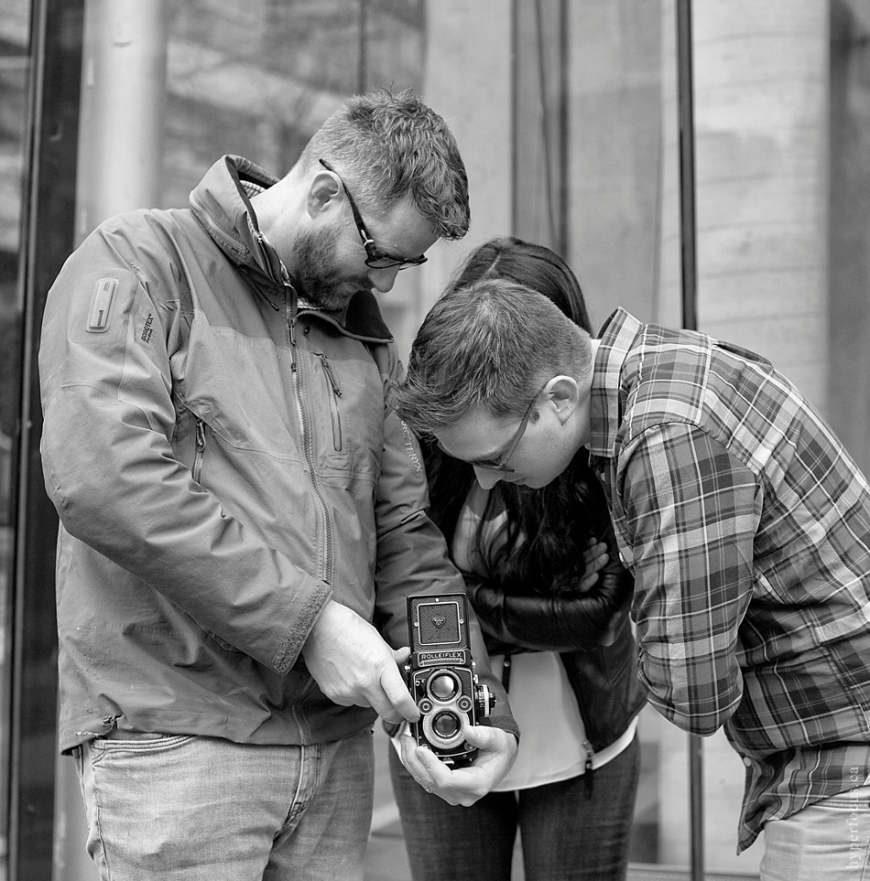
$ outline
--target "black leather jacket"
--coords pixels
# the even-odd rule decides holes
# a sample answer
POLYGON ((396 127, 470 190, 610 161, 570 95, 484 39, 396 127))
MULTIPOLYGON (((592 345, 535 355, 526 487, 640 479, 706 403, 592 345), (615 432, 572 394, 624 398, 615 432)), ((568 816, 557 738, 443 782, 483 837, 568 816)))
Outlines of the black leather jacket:
MULTIPOLYGON (((613 529, 611 525, 600 539, 608 545, 609 560, 592 589, 584 593, 568 589, 543 591, 530 584, 505 586, 464 572, 469 599, 478 616, 490 654, 515 654, 527 651, 558 651, 586 728, 587 740, 593 752, 599 752, 620 737, 646 701, 637 676, 637 648, 627 615, 634 578, 621 564, 613 529)), ((462 504, 455 503, 432 515, 450 544, 462 504)))

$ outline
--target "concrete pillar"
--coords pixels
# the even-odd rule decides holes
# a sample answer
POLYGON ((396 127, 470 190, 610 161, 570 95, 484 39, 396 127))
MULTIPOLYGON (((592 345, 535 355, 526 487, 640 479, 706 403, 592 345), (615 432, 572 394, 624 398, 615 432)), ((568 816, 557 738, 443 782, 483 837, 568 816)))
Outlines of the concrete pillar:
POLYGON ((693 4, 694 23, 696 153, 698 232, 698 317, 700 330, 760 352, 791 378, 824 413, 826 406, 828 362, 828 177, 829 5, 815 0, 706 0, 693 4))
POLYGON ((469 251, 491 237, 510 232, 512 197, 510 185, 512 146, 511 117, 511 5, 503 0, 439 0, 427 5, 427 49, 423 95, 427 103, 443 116, 457 139, 468 172, 472 221, 469 234, 457 243, 440 243, 431 250, 429 263, 423 267, 424 281, 423 316, 469 251))
MULTIPOLYGON (((774 0, 761 4, 746 0, 708 0, 693 4, 698 260, 698 318, 700 330, 758 351, 780 368, 824 411, 826 403, 828 364, 828 5, 814 0, 774 0)), ((734 852, 744 773, 742 764, 721 732, 704 742, 705 837, 707 867, 723 871, 755 873, 762 853, 759 844, 737 858, 734 852)), ((675 65, 675 9, 673 0, 666 0, 663 19, 663 117, 661 297, 664 324, 678 325, 680 287, 678 201, 675 65)), ((682 831, 683 816, 662 815, 661 839, 662 861, 682 863, 689 858, 682 831)), ((685 788, 685 755, 681 749, 662 778, 662 804, 677 804, 685 788)), ((662 732, 663 740, 676 748, 680 732, 662 732)))
POLYGON ((594 327, 604 320, 616 306, 623 306, 643 321, 663 321, 658 298, 661 171, 663 132, 661 102, 663 77, 674 76, 662 63, 662 5, 666 0, 572 0, 570 6, 569 71, 569 129, 568 172, 570 228, 568 261, 577 274, 589 304, 594 327))
POLYGON ((400 273, 390 295, 379 297, 383 313, 396 339, 400 355, 404 362, 421 322, 468 253, 490 237, 510 232, 512 198, 511 181, 512 134, 511 129, 511 4, 502 0, 440 0, 427 4, 425 60, 421 98, 444 118, 457 140, 468 173, 472 224, 467 236, 456 242, 440 241, 427 252, 428 262, 418 270, 400 273))

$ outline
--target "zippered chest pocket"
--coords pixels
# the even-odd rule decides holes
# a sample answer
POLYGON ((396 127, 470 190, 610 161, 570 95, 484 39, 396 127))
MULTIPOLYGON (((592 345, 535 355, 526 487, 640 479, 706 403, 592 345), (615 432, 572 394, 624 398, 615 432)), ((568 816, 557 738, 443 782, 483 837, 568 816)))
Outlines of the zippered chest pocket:
POLYGON ((332 438, 333 448, 337 453, 343 450, 343 438, 342 417, 339 402, 342 396, 342 392, 335 373, 326 354, 318 352, 314 354, 319 358, 324 382, 326 398, 328 399, 332 430, 332 438))
POLYGON ((196 417, 195 424, 194 459, 192 470, 192 475, 195 481, 201 482, 202 464, 205 447, 205 427, 204 422, 200 419, 196 417))
POLYGON ((300 370, 304 391, 303 405, 307 413, 311 432, 310 447, 318 471, 323 474, 335 471, 345 475, 350 474, 376 481, 380 471, 380 458, 384 441, 384 407, 383 384, 376 365, 370 357, 359 357, 355 352, 350 358, 318 348, 299 352, 300 370))

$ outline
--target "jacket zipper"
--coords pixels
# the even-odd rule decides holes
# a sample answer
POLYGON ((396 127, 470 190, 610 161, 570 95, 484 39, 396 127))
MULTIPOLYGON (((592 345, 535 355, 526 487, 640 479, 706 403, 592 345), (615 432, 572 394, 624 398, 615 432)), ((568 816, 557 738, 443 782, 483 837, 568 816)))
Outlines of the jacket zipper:
MULTIPOLYGON (((317 565, 320 576, 327 584, 331 584, 332 576, 332 524, 327 505, 320 488, 316 473, 308 416, 302 397, 304 384, 298 352, 296 335, 297 321, 295 306, 295 291, 290 283, 282 263, 286 296, 285 303, 291 347, 291 368, 295 400, 300 422, 302 448, 312 489, 321 511, 323 527, 323 552, 321 556, 318 544, 318 556, 317 565)), ((299 702, 293 702, 292 714, 303 743, 308 742, 310 737, 310 730, 299 702)))
POLYGON ((102 727, 100 731, 75 731, 76 736, 92 738, 103 737, 107 736, 111 731, 117 728, 117 720, 122 717, 120 715, 111 715, 105 716, 102 720, 102 727))
POLYGON ((594 786, 593 773, 593 763, 594 751, 590 741, 587 739, 583 741, 583 746, 585 750, 584 779, 584 795, 588 798, 592 796, 594 786))
POLYGON ((200 482, 203 456, 205 448, 205 438, 204 423, 202 419, 197 418, 195 424, 195 453, 192 474, 194 480, 198 483, 200 482))
POLYGON ((578 705, 578 710, 583 727, 584 733, 584 738, 582 745, 585 752, 583 783, 584 795, 587 799, 592 797, 594 785, 593 772, 594 747, 586 734, 587 733, 586 722, 583 716, 582 710, 578 705))
POLYGON ((343 436, 341 418, 337 400, 342 396, 341 390, 327 357, 325 353, 316 353, 321 360, 325 378, 330 392, 329 397, 334 451, 341 451, 343 447, 343 436))
POLYGON ((307 411, 304 404, 302 394, 305 383, 298 354, 298 346, 296 336, 297 319, 295 305, 295 292, 282 264, 286 297, 285 302, 291 349, 291 367, 296 405, 299 417, 303 451, 312 488, 321 510, 324 536, 322 555, 318 554, 318 572, 322 580, 328 584, 332 583, 333 548, 332 525, 327 504, 320 487, 316 474, 312 438, 307 411))

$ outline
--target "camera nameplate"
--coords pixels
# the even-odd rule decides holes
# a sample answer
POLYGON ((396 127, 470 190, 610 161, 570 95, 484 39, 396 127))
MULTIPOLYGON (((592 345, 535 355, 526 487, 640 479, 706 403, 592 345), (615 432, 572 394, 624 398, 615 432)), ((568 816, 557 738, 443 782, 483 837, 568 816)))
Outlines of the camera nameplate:
POLYGON ((457 650, 455 651, 443 651, 437 652, 433 651, 416 653, 416 667, 426 667, 443 664, 449 664, 467 666, 470 661, 467 650, 457 650))

